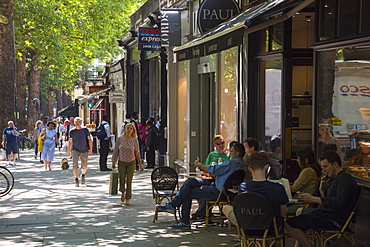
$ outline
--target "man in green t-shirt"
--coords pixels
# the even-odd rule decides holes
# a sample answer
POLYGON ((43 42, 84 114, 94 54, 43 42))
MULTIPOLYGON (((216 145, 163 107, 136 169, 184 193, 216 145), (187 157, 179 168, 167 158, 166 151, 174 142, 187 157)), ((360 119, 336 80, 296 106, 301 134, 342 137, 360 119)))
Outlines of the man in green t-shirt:
POLYGON ((229 159, 230 158, 229 154, 226 153, 225 146, 225 142, 222 136, 220 135, 216 135, 213 139, 214 147, 217 149, 214 151, 209 153, 206 160, 204 164, 207 165, 208 165, 214 162, 217 164, 229 159))

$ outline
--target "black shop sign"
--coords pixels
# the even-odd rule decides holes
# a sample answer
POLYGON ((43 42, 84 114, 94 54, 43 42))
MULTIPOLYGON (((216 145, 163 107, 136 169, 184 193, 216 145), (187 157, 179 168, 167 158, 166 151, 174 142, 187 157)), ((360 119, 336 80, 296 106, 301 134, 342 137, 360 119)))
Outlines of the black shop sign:
POLYGON ((237 3, 233 0, 204 0, 201 5, 198 11, 198 26, 201 33, 207 32, 208 30, 212 29, 221 23, 235 16, 240 13, 240 10, 237 3))
POLYGON ((160 28, 159 28, 139 27, 139 37, 138 48, 139 50, 154 51, 160 51, 161 49, 161 32, 160 28))

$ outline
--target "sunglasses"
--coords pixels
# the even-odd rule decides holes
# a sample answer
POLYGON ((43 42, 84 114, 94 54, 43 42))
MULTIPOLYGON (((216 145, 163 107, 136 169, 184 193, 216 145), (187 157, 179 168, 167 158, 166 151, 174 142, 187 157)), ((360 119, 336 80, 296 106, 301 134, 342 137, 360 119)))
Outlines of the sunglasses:
POLYGON ((220 141, 222 142, 217 142, 214 144, 219 145, 226 143, 224 142, 226 141, 220 141))

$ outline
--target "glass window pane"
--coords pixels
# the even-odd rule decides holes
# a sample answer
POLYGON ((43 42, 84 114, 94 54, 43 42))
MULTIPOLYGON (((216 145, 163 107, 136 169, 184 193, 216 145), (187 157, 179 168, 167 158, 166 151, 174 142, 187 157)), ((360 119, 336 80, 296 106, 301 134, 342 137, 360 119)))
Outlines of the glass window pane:
POLYGON ((184 161, 184 155, 186 155, 186 130, 186 115, 187 96, 186 98, 187 90, 187 79, 186 75, 187 67, 187 61, 177 63, 178 69, 178 78, 177 107, 177 159, 184 161))
POLYGON ((318 122, 328 124, 323 126, 329 126, 327 133, 323 129, 319 131, 321 139, 325 139, 331 144, 339 145, 338 152, 345 161, 343 167, 351 173, 365 177, 368 177, 367 165, 369 160, 368 152, 369 154, 370 138, 369 130, 370 124, 370 47, 359 47, 355 48, 345 48, 338 50, 319 52, 319 75, 318 92, 323 91, 322 96, 318 95, 318 122))
POLYGON ((292 130, 292 141, 291 139, 292 147, 292 158, 297 158, 296 152, 301 149, 306 148, 311 148, 312 150, 312 130, 292 130))
POLYGON ((305 13, 300 12, 300 13, 293 16, 292 29, 292 48, 310 48, 314 43, 314 13, 312 12, 303 12, 305 13))
POLYGON ((228 143, 236 139, 237 125, 236 127, 237 109, 237 95, 238 75, 238 47, 235 47, 221 52, 221 56, 220 61, 221 61, 220 70, 220 79, 219 77, 220 84, 219 93, 221 101, 219 105, 220 110, 219 114, 220 126, 220 132, 224 139, 228 143))
POLYGON ((272 41, 271 39, 272 45, 272 50, 278 50, 282 49, 283 30, 283 22, 280 23, 272 26, 272 36, 271 34, 272 41))
POLYGON ((361 31, 359 32, 369 32, 370 30, 370 14, 369 16, 370 10, 370 1, 366 0, 363 0, 362 2, 361 11, 362 16, 361 21, 361 31))
POLYGON ((264 72, 265 80, 265 140, 268 141, 275 135, 281 134, 281 78, 282 74, 281 67, 282 59, 275 59, 277 60, 272 60, 261 62, 261 70, 264 66, 265 74, 264 72))
POLYGON ((336 27, 335 20, 337 4, 336 5, 336 0, 324 0, 322 7, 321 5, 322 10, 321 14, 322 12, 320 23, 320 35, 319 39, 322 40, 326 40, 335 38, 335 31, 336 27))
POLYGON ((339 24, 339 37, 344 37, 352 35, 355 35, 357 32, 357 26, 358 14, 357 10, 358 6, 357 0, 341 0, 340 3, 339 24))

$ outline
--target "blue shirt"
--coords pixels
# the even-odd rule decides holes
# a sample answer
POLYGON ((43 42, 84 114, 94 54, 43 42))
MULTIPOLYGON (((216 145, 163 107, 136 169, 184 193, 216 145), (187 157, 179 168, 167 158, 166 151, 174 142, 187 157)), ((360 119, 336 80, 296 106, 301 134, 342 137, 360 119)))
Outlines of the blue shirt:
POLYGON ((13 142, 17 142, 17 136, 13 135, 13 129, 15 129, 18 133, 18 129, 16 127, 12 128, 6 127, 3 132, 3 134, 6 134, 6 142, 8 143, 13 142))
POLYGON ((228 177, 235 171, 238 170, 244 170, 246 169, 246 165, 243 160, 242 157, 238 157, 228 160, 224 161, 220 164, 211 164, 207 166, 207 172, 212 174, 217 175, 215 182, 216 188, 220 191, 228 177))

